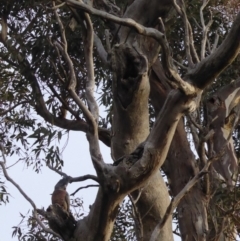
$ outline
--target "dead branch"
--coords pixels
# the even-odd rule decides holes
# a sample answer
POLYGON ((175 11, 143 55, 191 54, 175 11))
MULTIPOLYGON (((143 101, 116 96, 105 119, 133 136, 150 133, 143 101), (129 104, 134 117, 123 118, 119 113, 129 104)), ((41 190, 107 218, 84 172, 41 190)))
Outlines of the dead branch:
POLYGON ((132 19, 128 18, 120 18, 118 17, 100 10, 93 8, 86 4, 73 0, 66 0, 67 5, 76 7, 81 9, 90 14, 98 16, 102 18, 107 19, 114 22, 124 26, 130 27, 135 29, 139 34, 151 37, 157 40, 158 42, 163 36, 164 35, 157 30, 153 28, 148 28, 143 26, 132 19))
POLYGON ((67 175, 67 174, 53 167, 46 163, 46 164, 48 167, 50 169, 55 172, 64 177, 68 177, 67 176, 69 177, 69 183, 75 182, 79 182, 84 181, 90 179, 95 181, 99 183, 99 179, 96 176, 92 175, 86 175, 78 177, 71 177, 67 175))
POLYGON ((70 195, 70 196, 74 196, 76 193, 82 189, 85 189, 91 187, 99 187, 99 185, 86 185, 88 186, 84 186, 79 188, 74 192, 71 194, 70 195))

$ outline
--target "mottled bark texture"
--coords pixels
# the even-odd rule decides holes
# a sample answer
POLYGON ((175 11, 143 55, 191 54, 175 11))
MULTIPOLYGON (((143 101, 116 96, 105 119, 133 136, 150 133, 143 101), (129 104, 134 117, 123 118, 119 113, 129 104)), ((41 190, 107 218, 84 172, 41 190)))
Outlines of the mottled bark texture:
MULTIPOLYGON (((209 240, 214 240, 218 236, 220 241, 229 241, 235 239, 236 235, 228 237, 228 233, 236 233, 235 227, 231 222, 229 217, 222 217, 222 215, 216 207, 221 199, 219 196, 219 192, 228 196, 229 190, 232 190, 237 181, 238 167, 238 162, 233 143, 232 132, 236 127, 239 122, 240 112, 240 79, 237 80, 223 87, 216 92, 211 97, 206 100, 206 110, 207 122, 210 129, 214 130, 214 134, 208 142, 209 154, 212 156, 222 152, 224 152, 219 159, 213 163, 213 167, 210 174, 211 186, 211 193, 215 192, 216 193, 210 201, 209 210, 212 217, 209 235, 209 240), (227 185, 223 185, 223 181, 225 181, 227 185)), ((224 209, 228 209, 228 207, 235 204, 229 202, 227 206, 223 206, 224 209)))
POLYGON ((211 148, 211 156, 217 153, 220 153, 224 145, 225 147, 224 153, 220 160, 213 163, 214 168, 218 174, 226 181, 229 186, 233 186, 236 181, 236 175, 238 171, 238 163, 233 143, 233 139, 231 134, 233 130, 236 126, 239 120, 240 108, 239 104, 240 100, 240 80, 239 80, 224 87, 218 91, 213 95, 206 101, 207 115, 209 127, 214 130, 214 134, 209 142, 209 148, 211 148))

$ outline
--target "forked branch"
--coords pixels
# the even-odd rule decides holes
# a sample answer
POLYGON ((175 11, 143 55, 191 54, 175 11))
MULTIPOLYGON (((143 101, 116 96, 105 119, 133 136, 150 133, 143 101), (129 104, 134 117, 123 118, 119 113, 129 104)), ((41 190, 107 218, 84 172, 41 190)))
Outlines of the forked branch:
POLYGON ((164 59, 165 65, 169 74, 170 75, 172 80, 174 80, 180 89, 186 93, 186 95, 191 95, 196 93, 196 89, 191 84, 184 81, 177 72, 172 62, 168 44, 165 34, 162 33, 156 29, 147 27, 145 27, 132 19, 128 18, 120 18, 116 16, 110 14, 93 8, 86 4, 73 0, 66 0, 66 2, 69 6, 73 6, 81 9, 90 14, 98 16, 102 18, 107 19, 116 23, 121 24, 121 25, 130 27, 136 30, 139 34, 154 38, 154 39, 158 41, 162 48, 164 59))
POLYGON ((176 0, 173 0, 173 3, 176 10, 181 17, 183 21, 184 25, 185 35, 185 47, 187 59, 189 66, 190 67, 194 67, 195 62, 199 62, 199 59, 195 48, 194 45, 193 37, 192 28, 186 14, 184 3, 185 2, 181 1, 181 6, 178 4, 177 4, 176 0))
MULTIPOLYGON (((87 99, 90 110, 90 112, 87 107, 75 92, 76 85, 77 81, 74 69, 73 63, 68 53, 67 47, 67 43, 64 26, 56 10, 54 10, 55 16, 60 27, 60 30, 63 43, 61 44, 55 41, 55 46, 59 49, 68 65, 70 73, 70 78, 69 85, 68 89, 71 96, 76 103, 82 111, 89 125, 89 131, 87 132, 88 136, 88 140, 90 145, 90 151, 92 160, 97 173, 101 172, 102 168, 101 165, 104 163, 102 157, 100 150, 98 136, 98 106, 94 98, 93 94, 95 82, 94 83, 94 78, 93 59, 92 55, 93 49, 93 30, 91 21, 88 15, 85 16, 85 22, 87 22, 87 29, 86 33, 87 33, 86 39, 91 42, 86 42, 87 46, 85 48, 85 56, 87 64, 88 71, 87 80, 87 99)), ((53 7, 55 4, 53 1, 53 7)))

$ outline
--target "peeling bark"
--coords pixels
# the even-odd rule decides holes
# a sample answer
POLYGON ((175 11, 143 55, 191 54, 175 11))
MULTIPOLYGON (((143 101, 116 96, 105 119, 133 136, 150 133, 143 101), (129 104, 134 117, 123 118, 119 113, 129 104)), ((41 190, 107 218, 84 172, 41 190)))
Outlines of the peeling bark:
POLYGON ((214 130, 214 135, 210 141, 213 145, 211 156, 215 154, 220 153, 224 148, 224 153, 222 157, 217 161, 213 163, 213 165, 217 173, 225 180, 230 187, 233 186, 236 181, 236 175, 238 171, 238 162, 234 148, 233 143, 232 133, 233 129, 236 125, 238 123, 240 111, 240 82, 239 80, 224 87, 218 91, 211 97, 208 100, 206 104, 208 117, 210 128, 214 130))

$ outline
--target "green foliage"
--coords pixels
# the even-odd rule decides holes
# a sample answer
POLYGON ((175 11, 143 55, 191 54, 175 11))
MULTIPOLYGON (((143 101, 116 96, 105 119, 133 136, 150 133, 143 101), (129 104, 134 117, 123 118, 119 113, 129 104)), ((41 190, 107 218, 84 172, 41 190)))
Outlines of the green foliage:
MULTIPOLYGON (((17 155, 22 162, 32 167, 38 173, 43 165, 49 165, 60 170, 64 164, 62 159, 60 146, 69 132, 69 126, 64 126, 65 130, 55 126, 56 122, 47 123, 38 115, 36 95, 32 88, 32 78, 26 78, 26 71, 30 75, 35 76, 42 94, 42 98, 52 118, 60 118, 62 104, 61 99, 72 109, 76 116, 68 112, 67 118, 72 121, 76 119, 86 121, 77 105, 70 97, 67 90, 70 79, 68 66, 61 54, 54 46, 55 41, 61 45, 61 36, 59 27, 53 13, 51 1, 41 0, 36 1, 28 0, 15 1, 10 0, 1 2, 0 16, 7 16, 8 30, 6 45, 0 43, 0 140, 4 145, 8 156, 17 155), (27 59, 28 67, 22 60, 27 59)), ((73 31, 69 26, 73 14, 67 6, 63 6, 58 12, 65 28, 69 55, 73 62, 75 72, 77 79, 76 92, 85 103, 86 68, 83 45, 83 27, 79 23, 73 31)), ((220 45, 230 28, 233 13, 238 10, 235 4, 230 5, 228 1, 216 0, 210 2, 209 6, 203 11, 206 22, 210 20, 210 10, 213 14, 213 24, 208 34, 209 40, 206 52, 206 57, 210 54, 217 32, 220 45)), ((94 55, 95 78, 100 108, 103 107, 105 111, 99 122, 99 126, 105 128, 111 128, 112 104, 113 104, 111 71, 104 64, 95 50, 94 55)), ((112 241, 136 240, 134 226, 132 207, 129 200, 125 200, 121 207, 113 230, 112 241)), ((184 47, 184 31, 182 22, 178 16, 166 24, 166 34, 172 50, 173 58, 184 66, 188 65, 184 47)), ((13 236, 18 236, 18 240, 58 240, 42 232, 31 216, 22 216, 23 220, 27 222, 27 231, 22 229, 21 224, 13 228, 13 236)), ((194 0, 187 4, 187 13, 193 29, 195 46, 199 55, 201 45, 202 31, 199 14, 200 1, 194 0)), ((219 88, 240 76, 240 56, 234 62, 204 94, 205 100, 219 88)), ((106 48, 106 39, 104 31, 108 23, 98 18, 92 17, 95 32, 99 37, 106 48)), ((0 181, 0 205, 8 202, 8 194, 3 182, 0 181)), ((83 211, 79 211, 82 206, 82 200, 77 199, 71 203, 76 213, 76 218, 80 219, 83 215, 83 211)), ((240 129, 238 125, 234 133, 235 146, 240 156, 240 129)), ((151 127, 154 122, 154 110, 149 104, 151 127)), ((113 35, 109 37, 112 45, 116 42, 113 35)), ((179 70, 182 75, 187 71, 179 66, 179 70)), ((225 209, 229 202, 223 202, 221 208, 225 209)), ((119 5, 126 7, 126 3, 121 1, 119 5)), ((229 197, 233 198, 232 193, 229 197)))
POLYGON ((9 202, 9 198, 8 194, 9 195, 4 184, 5 183, 1 181, 1 177, 0 180, 0 205, 4 204, 3 203, 5 204, 9 202))
POLYGON ((117 218, 114 224, 114 227, 111 239, 111 241, 135 241, 137 240, 135 235, 134 222, 134 216, 133 211, 132 204, 129 198, 125 198, 122 203, 120 207, 119 212, 117 216, 117 218))

